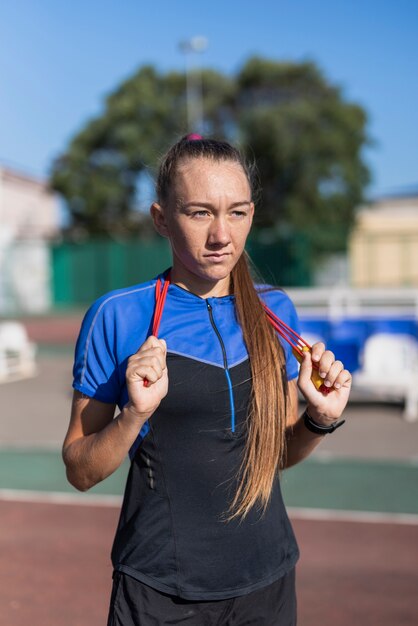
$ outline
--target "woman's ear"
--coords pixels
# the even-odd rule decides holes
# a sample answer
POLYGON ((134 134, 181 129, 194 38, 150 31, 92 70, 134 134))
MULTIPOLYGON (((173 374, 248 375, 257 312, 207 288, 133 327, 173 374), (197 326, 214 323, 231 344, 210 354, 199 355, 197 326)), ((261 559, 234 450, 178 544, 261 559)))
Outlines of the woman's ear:
POLYGON ((154 227, 159 234, 164 237, 168 237, 168 229, 165 218, 163 209, 158 203, 154 202, 150 208, 150 212, 154 225, 154 227))
POLYGON ((251 202, 250 205, 250 212, 251 226, 253 221, 254 216, 255 208, 254 202, 251 202))

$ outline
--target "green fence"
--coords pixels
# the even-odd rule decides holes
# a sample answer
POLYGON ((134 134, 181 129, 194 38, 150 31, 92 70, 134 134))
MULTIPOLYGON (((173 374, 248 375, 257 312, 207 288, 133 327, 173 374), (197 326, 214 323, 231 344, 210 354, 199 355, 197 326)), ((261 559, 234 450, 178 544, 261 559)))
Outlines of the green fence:
POLYGON ((122 242, 118 242, 107 240, 95 240, 80 244, 66 243, 52 247, 52 288, 54 304, 58 306, 73 306, 89 304, 98 297, 111 290, 125 287, 148 280, 171 264, 171 255, 166 241, 162 239, 153 239, 149 240, 129 240, 122 242))
POLYGON ((246 248, 259 274, 265 282, 279 286, 286 287, 306 287, 312 285, 313 273, 313 267, 309 264, 310 254, 310 244, 306 237, 301 234, 296 237, 287 238, 283 237, 278 241, 270 243, 263 241, 256 235, 248 240, 246 248))
MULTIPOLYGON (((64 243, 52 247, 52 289, 54 305, 58 307, 70 307, 89 304, 98 297, 111 290, 121 288, 148 280, 171 265, 171 256, 169 246, 166 240, 158 238, 143 240, 138 239, 119 242, 108 240, 93 240, 83 243, 64 243)), ((259 272, 266 282, 284 286, 307 286, 311 284, 311 272, 308 264, 307 243, 300 235, 297 239, 283 239, 279 242, 264 243, 254 236, 248 243, 247 249, 259 272)))

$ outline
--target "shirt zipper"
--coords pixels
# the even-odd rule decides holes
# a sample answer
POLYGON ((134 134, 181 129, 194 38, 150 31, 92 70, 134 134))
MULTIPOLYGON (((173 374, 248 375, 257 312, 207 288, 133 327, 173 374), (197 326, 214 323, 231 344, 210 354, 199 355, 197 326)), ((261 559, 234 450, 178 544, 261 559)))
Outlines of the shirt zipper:
POLYGON ((229 372, 228 365, 227 356, 225 346, 221 335, 215 323, 213 315, 213 309, 210 303, 206 300, 207 307, 211 324, 218 339, 221 347, 223 358, 223 362, 225 374, 227 380, 229 393, 231 413, 231 430, 233 434, 235 431, 235 409, 233 392, 232 383, 229 372))

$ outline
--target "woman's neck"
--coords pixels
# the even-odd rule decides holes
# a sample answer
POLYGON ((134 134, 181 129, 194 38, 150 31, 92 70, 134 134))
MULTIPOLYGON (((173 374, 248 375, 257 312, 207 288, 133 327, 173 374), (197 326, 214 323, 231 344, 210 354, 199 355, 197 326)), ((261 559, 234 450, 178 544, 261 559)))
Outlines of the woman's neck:
POLYGON ((201 277, 188 273, 186 276, 183 272, 179 272, 173 267, 171 271, 171 282, 188 291, 202 298, 215 297, 222 297, 230 294, 231 280, 230 275, 217 281, 213 281, 202 279, 201 277))

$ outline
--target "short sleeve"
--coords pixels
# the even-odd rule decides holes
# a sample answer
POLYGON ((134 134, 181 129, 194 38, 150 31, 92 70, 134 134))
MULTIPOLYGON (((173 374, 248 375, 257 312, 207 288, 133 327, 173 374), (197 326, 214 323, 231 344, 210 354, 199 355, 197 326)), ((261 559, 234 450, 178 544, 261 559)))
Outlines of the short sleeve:
POLYGON ((80 333, 76 345, 73 372, 73 388, 97 400, 108 403, 117 403, 120 391, 119 376, 115 346, 116 342, 114 317, 112 307, 106 305, 106 299, 101 299, 96 302, 87 312, 82 323, 80 333))

